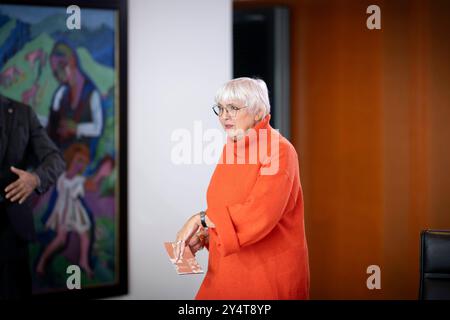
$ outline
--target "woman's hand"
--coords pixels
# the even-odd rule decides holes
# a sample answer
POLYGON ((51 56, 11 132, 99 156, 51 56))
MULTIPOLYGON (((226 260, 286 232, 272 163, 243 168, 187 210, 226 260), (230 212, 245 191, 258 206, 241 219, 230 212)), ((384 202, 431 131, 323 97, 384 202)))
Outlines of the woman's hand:
POLYGON ((177 263, 183 255, 186 245, 186 244, 190 244, 190 241, 201 226, 200 215, 196 214, 189 219, 187 221, 177 234, 176 241, 176 245, 174 249, 174 253, 177 263))
POLYGON ((207 241, 208 235, 209 237, 208 231, 204 229, 200 229, 191 239, 189 243, 189 246, 193 254, 195 255, 196 252, 202 249, 205 245, 207 241))

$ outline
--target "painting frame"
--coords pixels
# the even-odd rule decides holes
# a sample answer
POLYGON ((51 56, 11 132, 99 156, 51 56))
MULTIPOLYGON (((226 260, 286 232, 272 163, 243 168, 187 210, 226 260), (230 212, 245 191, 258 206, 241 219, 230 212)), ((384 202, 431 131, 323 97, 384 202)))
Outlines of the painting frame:
POLYGON ((98 0, 94 1, 82 0, 69 1, 65 0, 4 0, 0 6, 6 5, 23 6, 62 7, 66 8, 72 5, 76 5, 82 9, 106 9, 115 11, 117 31, 114 44, 116 49, 115 66, 117 73, 116 78, 118 82, 115 92, 116 97, 115 104, 114 124, 115 128, 114 132, 116 145, 117 167, 117 187, 118 191, 115 198, 116 204, 115 209, 119 216, 114 219, 118 223, 116 236, 117 264, 115 282, 111 284, 68 290, 59 290, 32 295, 34 299, 38 300, 47 299, 85 299, 102 298, 128 294, 128 196, 127 192, 128 182, 127 168, 128 164, 127 131, 127 61, 127 25, 128 7, 127 0, 98 0))

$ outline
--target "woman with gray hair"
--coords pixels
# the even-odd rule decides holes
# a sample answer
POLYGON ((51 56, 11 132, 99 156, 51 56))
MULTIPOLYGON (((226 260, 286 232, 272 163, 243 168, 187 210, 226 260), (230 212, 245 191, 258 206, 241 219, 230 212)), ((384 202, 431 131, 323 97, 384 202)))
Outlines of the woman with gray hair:
POLYGON ((183 254, 185 247, 189 246, 193 253, 205 247, 209 250, 208 271, 195 299, 309 299, 309 269, 308 252, 304 224, 304 209, 297 154, 292 144, 269 125, 270 115, 270 105, 267 87, 263 80, 248 78, 239 78, 227 82, 217 93, 213 110, 227 134, 227 142, 223 149, 221 158, 214 171, 207 192, 207 209, 190 217, 176 236, 175 256, 179 259, 183 254))

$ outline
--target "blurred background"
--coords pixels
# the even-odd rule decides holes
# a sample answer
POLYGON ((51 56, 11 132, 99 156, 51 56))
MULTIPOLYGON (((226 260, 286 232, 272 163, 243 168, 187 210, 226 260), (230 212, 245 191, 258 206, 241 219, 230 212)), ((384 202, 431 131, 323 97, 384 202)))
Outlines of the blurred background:
MULTIPOLYGON (((193 119, 201 119, 206 127, 219 127, 209 109, 216 89, 226 80, 241 75, 262 77, 269 84, 273 109, 273 125, 290 138, 300 156, 301 178, 304 194, 306 227, 310 258, 312 299, 417 299, 419 282, 419 234, 422 229, 450 229, 450 149, 447 145, 450 138, 450 18, 450 2, 445 0, 422 1, 416 0, 364 1, 360 0, 232 1, 225 0, 161 1, 134 0, 129 2, 130 154, 130 298, 194 298, 202 277, 179 277, 173 274, 160 245, 162 240, 170 240, 188 216, 204 208, 206 188, 214 166, 175 166, 168 161, 170 144, 166 138, 175 127, 192 128, 193 119), (374 3, 381 8, 381 30, 368 30, 366 8, 374 3), (369 265, 379 265, 381 270, 381 290, 368 290, 366 269, 369 265), (149 162, 154 163, 151 170, 146 169, 149 162)), ((199 259, 206 267, 206 254, 199 259)))
MULTIPOLYGON (((192 159, 192 164, 177 165, 171 157, 175 141, 173 132, 187 132, 193 142, 193 154, 210 143, 202 134, 208 129, 221 129, 220 124, 211 109, 216 91, 223 83, 235 77, 245 76, 262 78, 267 82, 272 106, 272 125, 292 142, 299 156, 301 179, 304 194, 306 233, 309 247, 312 299, 417 299, 419 290, 420 231, 426 229, 450 229, 450 87, 450 1, 445 0, 162 0, 128 0, 128 206, 129 294, 118 299, 194 299, 204 275, 178 276, 168 258, 162 242, 174 240, 177 232, 188 218, 206 207, 206 191, 215 165, 192 159), (379 265, 381 273, 381 290, 368 290, 366 283, 369 265, 379 265), (366 24, 370 4, 380 7, 381 29, 368 30, 366 24)), ((207 269, 207 251, 198 253, 200 265, 207 269)), ((0 43, 5 43, 8 33, 0 31, 0 43)))
MULTIPOLYGON (((289 35, 290 71, 290 137, 300 156, 301 175, 305 204, 305 217, 310 254, 311 299, 416 299, 418 295, 419 273, 419 234, 422 229, 450 229, 450 168, 450 149, 446 146, 450 136, 450 45, 448 38, 450 31, 450 2, 437 0, 429 1, 361 1, 357 0, 339 1, 322 0, 298 1, 234 1, 234 13, 266 7, 271 8, 280 6, 288 9, 290 20, 289 35), (373 264, 381 267, 381 290, 368 290, 366 286, 366 267, 373 264), (368 30, 366 8, 373 3, 381 8, 381 30, 368 30)), ((235 35, 234 46, 240 46, 235 35)))

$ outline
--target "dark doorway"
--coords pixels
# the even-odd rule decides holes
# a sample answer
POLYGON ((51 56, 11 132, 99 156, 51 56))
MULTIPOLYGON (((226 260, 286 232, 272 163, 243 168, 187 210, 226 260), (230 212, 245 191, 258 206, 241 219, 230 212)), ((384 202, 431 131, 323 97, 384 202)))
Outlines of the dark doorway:
POLYGON ((268 8, 246 9, 235 8, 233 14, 233 78, 246 76, 260 78, 266 82, 268 87, 271 106, 271 125, 282 133, 288 139, 290 135, 290 107, 289 38, 289 12, 287 8, 278 6, 268 8))

